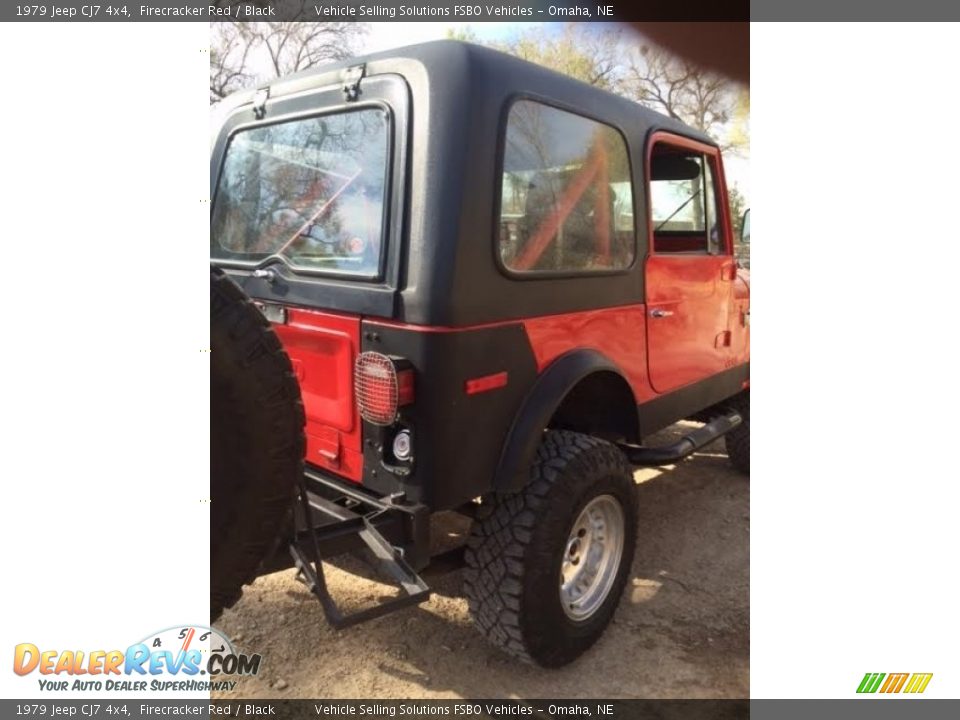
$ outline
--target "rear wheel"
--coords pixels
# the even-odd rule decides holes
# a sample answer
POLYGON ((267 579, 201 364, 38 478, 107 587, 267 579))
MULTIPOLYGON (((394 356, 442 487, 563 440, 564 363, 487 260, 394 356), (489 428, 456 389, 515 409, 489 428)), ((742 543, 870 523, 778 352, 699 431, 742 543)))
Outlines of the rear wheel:
POLYGON ((260 562, 275 548, 279 532, 289 516, 296 484, 303 473, 304 442, 304 413, 299 387, 289 360, 271 326, 245 294, 218 269, 211 269, 211 451, 210 612, 213 620, 239 599, 244 584, 253 580, 260 562))
POLYGON ((631 469, 621 451, 611 444, 586 435, 564 431, 546 432, 531 472, 531 481, 520 493, 498 496, 473 526, 466 553, 465 589, 474 622, 491 642, 518 658, 547 667, 557 667, 572 661, 596 642, 613 616, 632 564, 637 531, 635 489, 631 469))

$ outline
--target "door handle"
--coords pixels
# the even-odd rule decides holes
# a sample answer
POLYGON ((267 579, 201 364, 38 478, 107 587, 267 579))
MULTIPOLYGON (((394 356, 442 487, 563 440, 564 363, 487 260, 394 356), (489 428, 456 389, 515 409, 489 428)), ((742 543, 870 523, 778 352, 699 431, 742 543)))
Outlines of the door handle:
POLYGON ((672 316, 675 312, 659 308, 656 308, 651 310, 649 314, 653 318, 661 318, 668 317, 672 316))

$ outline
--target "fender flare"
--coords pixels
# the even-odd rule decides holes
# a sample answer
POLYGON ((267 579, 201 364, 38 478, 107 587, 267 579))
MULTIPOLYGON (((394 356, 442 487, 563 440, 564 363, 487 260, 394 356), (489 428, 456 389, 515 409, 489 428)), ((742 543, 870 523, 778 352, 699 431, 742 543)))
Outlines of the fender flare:
POLYGON ((539 376, 525 398, 505 440, 493 481, 493 489, 498 492, 517 492, 528 482, 528 472, 542 439, 542 433, 566 397, 581 380, 597 372, 612 372, 629 385, 620 369, 603 354, 595 350, 575 350, 560 356, 539 376))

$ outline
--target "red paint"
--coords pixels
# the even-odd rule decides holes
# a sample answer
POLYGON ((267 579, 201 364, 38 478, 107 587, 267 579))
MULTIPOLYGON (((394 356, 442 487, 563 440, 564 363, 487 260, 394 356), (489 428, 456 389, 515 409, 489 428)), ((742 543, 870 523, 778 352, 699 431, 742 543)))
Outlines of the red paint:
POLYGON ((515 319, 461 326, 425 325, 419 325, 396 321, 377 318, 376 319, 370 318, 367 323, 372 326, 385 327, 405 330, 413 332, 430 333, 450 333, 499 327, 518 324, 522 321, 515 319))
MULTIPOLYGON (((733 318, 735 314, 734 291, 736 268, 732 255, 732 234, 721 158, 717 148, 664 132, 653 133, 647 148, 646 181, 649 187, 649 172, 654 146, 659 143, 703 154, 712 168, 718 205, 721 209, 719 228, 723 235, 720 255, 663 253, 667 244, 691 240, 685 237, 656 237, 652 220, 647 219, 652 248, 645 265, 645 282, 648 313, 647 336, 649 347, 648 365, 650 382, 657 393, 664 393, 712 376, 743 361, 743 333, 736 333, 733 318)), ((699 248, 706 248, 706 230, 699 238, 699 248)))
POLYGON ((646 267, 648 309, 667 313, 662 317, 650 317, 647 327, 649 347, 649 373, 652 386, 660 394, 717 374, 730 366, 725 363, 729 356, 729 346, 716 342, 729 328, 731 297, 730 281, 722 280, 725 258, 721 256, 652 255, 648 260, 646 267))
POLYGON ((594 349, 603 354, 620 368, 631 387, 638 404, 650 399, 654 396, 647 377, 646 328, 646 310, 643 304, 618 307, 534 318, 523 321, 540 372, 561 355, 576 349, 594 349))
POLYGON ((186 652, 190 645, 195 634, 195 628, 190 628, 186 636, 181 648, 181 652, 186 652))
POLYGON ((360 425, 356 414, 353 381, 353 364, 360 347, 360 318, 289 308, 287 323, 274 327, 292 361, 299 380, 306 413, 307 462, 359 482, 362 477, 363 466, 360 425))
POLYGON ((411 332, 434 333, 453 333, 520 324, 524 326, 536 360, 538 372, 542 372, 551 362, 564 353, 580 348, 592 348, 602 353, 620 367, 631 386, 639 404, 655 395, 647 380, 646 339, 646 314, 644 304, 635 304, 609 308, 535 317, 524 320, 508 320, 460 327, 415 325, 386 320, 369 321, 371 325, 403 329, 411 332))
POLYGON ((415 391, 414 380, 415 376, 413 370, 408 369, 399 371, 397 378, 398 388, 398 405, 402 407, 413 403, 415 398, 415 391))
POLYGON ((653 398, 656 394, 650 386, 647 373, 646 329, 646 309, 642 303, 609 308, 535 317, 524 320, 510 320, 459 327, 414 325, 395 321, 381 320, 371 321, 370 324, 425 333, 453 333, 519 324, 523 325, 535 357, 538 372, 542 372, 551 362, 564 353, 581 348, 591 348, 601 352, 621 369, 632 389, 638 404, 653 398))
POLYGON ((742 269, 735 269, 736 275, 733 285, 734 300, 731 310, 730 325, 732 329, 732 359, 735 364, 742 364, 750 361, 750 326, 748 320, 750 306, 749 271, 742 269))
POLYGON ((508 373, 505 371, 497 373, 467 380, 465 383, 465 394, 472 395, 504 387, 508 384, 508 373))

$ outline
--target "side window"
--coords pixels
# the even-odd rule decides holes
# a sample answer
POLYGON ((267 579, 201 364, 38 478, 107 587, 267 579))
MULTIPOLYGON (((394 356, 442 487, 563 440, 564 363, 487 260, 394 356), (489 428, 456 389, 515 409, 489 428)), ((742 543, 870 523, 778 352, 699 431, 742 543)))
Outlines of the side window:
POLYGON ((519 273, 539 273, 609 271, 630 267, 635 257, 635 232, 632 188, 627 150, 623 137, 613 128, 598 122, 536 102, 522 100, 514 103, 509 113, 502 161, 501 202, 497 243, 501 260, 508 270, 519 273))
POLYGON ((726 251, 717 189, 714 164, 702 153, 673 147, 659 142, 654 148, 651 156, 650 179, 650 200, 654 250, 656 253, 721 254, 726 251))

